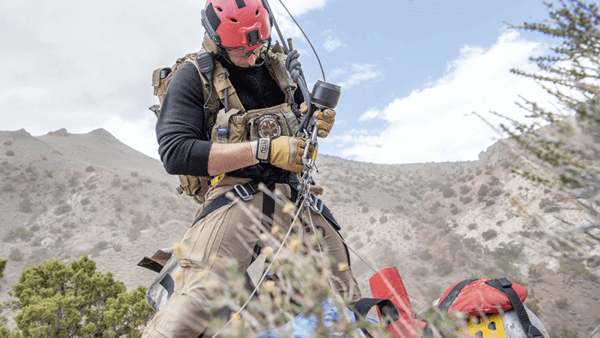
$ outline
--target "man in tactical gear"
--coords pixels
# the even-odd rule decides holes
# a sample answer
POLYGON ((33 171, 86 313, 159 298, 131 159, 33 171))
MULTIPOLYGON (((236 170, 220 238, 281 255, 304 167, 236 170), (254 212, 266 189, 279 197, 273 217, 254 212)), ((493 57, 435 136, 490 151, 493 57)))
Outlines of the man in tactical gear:
MULTIPOLYGON (((200 191, 202 204, 197 212, 195 225, 187 231, 177 252, 181 273, 175 280, 174 290, 167 303, 149 323, 142 337, 197 337, 205 330, 210 317, 206 311, 206 299, 211 298, 205 275, 227 283, 227 272, 223 262, 228 259, 236 259, 240 273, 246 271, 253 257, 252 249, 259 243, 256 221, 242 209, 249 207, 263 212, 258 218, 271 225, 275 222, 281 227, 290 227, 291 217, 268 196, 257 189, 258 182, 264 183, 269 190, 277 191, 293 202, 297 199, 296 174, 302 171, 305 140, 292 136, 301 116, 297 105, 305 100, 285 70, 283 63, 285 56, 271 49, 271 37, 272 15, 261 0, 208 0, 202 14, 202 21, 206 31, 201 56, 211 55, 213 64, 209 73, 203 73, 199 61, 186 63, 173 76, 163 101, 156 129, 160 155, 167 173, 212 178, 210 189, 200 191), (231 190, 242 199, 230 200, 223 196, 231 190)), ((332 266, 335 287, 342 296, 355 302, 362 296, 351 269, 349 253, 338 234, 339 226, 326 207, 320 215, 312 213, 313 224, 322 232, 327 253, 336 261, 332 266)), ((315 111, 319 137, 326 137, 334 124, 335 110, 315 111)), ((314 227, 303 224, 304 233, 312 234, 314 227)))

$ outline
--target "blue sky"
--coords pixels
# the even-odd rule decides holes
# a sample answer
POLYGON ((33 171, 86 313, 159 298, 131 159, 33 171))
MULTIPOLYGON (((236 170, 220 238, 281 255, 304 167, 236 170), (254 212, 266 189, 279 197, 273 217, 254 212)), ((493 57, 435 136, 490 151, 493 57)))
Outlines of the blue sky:
MULTIPOLYGON (((527 60, 531 54, 547 52, 550 41, 538 34, 508 31, 504 22, 519 24, 547 18, 547 11, 542 1, 425 2, 421 1, 284 0, 318 49, 329 82, 342 85, 342 97, 337 108, 338 118, 332 134, 320 143, 322 153, 362 161, 382 163, 404 163, 473 160, 498 137, 484 122, 469 113, 476 111, 484 115, 491 109, 512 116, 524 115, 514 107, 519 94, 544 102, 549 100, 534 82, 508 74, 511 67, 536 70, 527 60)), ((3 42, 0 46, 0 64, 4 80, 0 84, 1 130, 25 129, 36 136, 65 127, 71 133, 85 133, 100 127, 105 128, 124 143, 157 159, 156 143, 153 130, 156 117, 146 108, 157 101, 151 94, 150 75, 155 68, 171 65, 177 57, 200 48, 203 31, 198 17, 204 1, 178 0, 166 1, 128 0, 85 1, 65 0, 58 3, 33 0, 8 2, 0 15, 0 29, 3 33, 3 42)), ((312 51, 280 7, 278 0, 270 0, 286 36, 293 38, 309 84, 322 77, 312 51)))
MULTIPOLYGON (((512 107, 518 96, 505 88, 516 86, 509 81, 524 81, 509 73, 509 67, 526 68, 528 51, 543 51, 545 46, 530 44, 544 41, 542 36, 524 32, 514 39, 511 47, 506 43, 499 44, 499 39, 509 33, 504 22, 516 24, 548 17, 546 8, 541 1, 424 2, 416 1, 370 1, 368 5, 348 4, 342 1, 328 2, 327 7, 301 20, 321 47, 325 38, 338 39, 340 47, 330 52, 322 48, 320 54, 330 75, 337 69, 363 69, 363 74, 371 72, 373 77, 344 90, 338 110, 340 120, 331 142, 321 142, 323 152, 357 160, 385 163, 435 162, 477 159, 478 153, 494 142, 495 133, 475 116, 463 116, 474 110, 485 115, 488 110, 501 110, 512 107), (494 46, 502 49, 479 66, 497 70, 488 79, 471 75, 462 81, 447 80, 456 85, 445 89, 436 84, 439 80, 452 76, 458 67, 463 69, 475 63, 468 50, 487 55, 494 46), (368 110, 382 111, 396 100, 400 100, 426 88, 437 93, 414 95, 406 104, 406 110, 388 108, 388 118, 359 119, 368 110), (472 88, 463 85, 470 81, 479 86, 497 81, 498 86, 492 86, 486 95, 464 93, 472 88), (489 106, 476 102, 482 97, 497 96, 503 101, 485 99, 489 106), (315 28, 318 22, 327 22, 325 35, 315 28), (459 103, 450 101, 460 93, 465 96, 459 103), (473 133, 459 141, 454 137, 465 133, 473 133), (452 118, 461 123, 457 125, 443 121, 452 118), (453 114, 444 116, 444 110, 456 109, 453 114), (499 62, 503 57, 514 59, 509 63, 499 62), (459 66, 455 63, 462 58, 464 62, 459 66), (470 127, 465 129, 458 128, 465 124, 470 127), (398 137, 397 133, 403 133, 406 137, 398 137), (390 128, 395 123, 399 128, 390 128)), ((536 84, 530 82, 531 87, 522 93, 542 98, 536 84)), ((344 76, 330 76, 330 81, 348 81, 344 76)), ((309 73, 316 78, 317 73, 309 73)))

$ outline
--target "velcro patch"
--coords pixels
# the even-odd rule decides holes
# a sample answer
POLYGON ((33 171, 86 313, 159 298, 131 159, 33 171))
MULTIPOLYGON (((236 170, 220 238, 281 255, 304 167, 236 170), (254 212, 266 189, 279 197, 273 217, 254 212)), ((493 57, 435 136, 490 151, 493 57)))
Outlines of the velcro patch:
POLYGON ((255 124, 256 128, 257 128, 256 132, 260 138, 271 138, 276 137, 282 135, 282 128, 281 124, 277 115, 273 114, 265 114, 256 119, 255 124))

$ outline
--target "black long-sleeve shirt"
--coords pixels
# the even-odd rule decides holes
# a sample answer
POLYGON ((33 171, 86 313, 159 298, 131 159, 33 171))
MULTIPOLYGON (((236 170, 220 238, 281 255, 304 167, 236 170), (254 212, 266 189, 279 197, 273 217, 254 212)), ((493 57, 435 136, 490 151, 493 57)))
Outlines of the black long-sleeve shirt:
MULTIPOLYGON (((156 129, 160 157, 166 170, 170 174, 202 176, 208 176, 208 160, 212 142, 206 139, 206 129, 203 108, 205 100, 202 89, 202 83, 196 67, 191 64, 185 64, 175 74, 170 83, 162 104, 161 112, 157 122, 156 129)), ((228 69, 229 78, 246 110, 266 108, 278 105, 285 102, 285 95, 279 87, 276 81, 270 74, 266 66, 245 68, 232 65, 219 57, 219 62, 228 69)), ((303 101, 301 93, 298 89, 294 96, 298 104, 303 101)), ((270 167, 262 165, 260 171, 270 167)))

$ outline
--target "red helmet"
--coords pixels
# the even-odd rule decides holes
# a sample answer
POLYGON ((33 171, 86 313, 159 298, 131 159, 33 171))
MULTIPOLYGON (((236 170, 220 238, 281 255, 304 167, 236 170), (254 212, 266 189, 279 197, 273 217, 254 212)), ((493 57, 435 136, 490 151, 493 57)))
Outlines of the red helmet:
POLYGON ((219 47, 224 48, 232 48, 242 50, 253 50, 260 47, 263 43, 269 39, 272 23, 269 12, 262 0, 208 0, 204 10, 202 10, 202 23, 211 40, 219 47))

